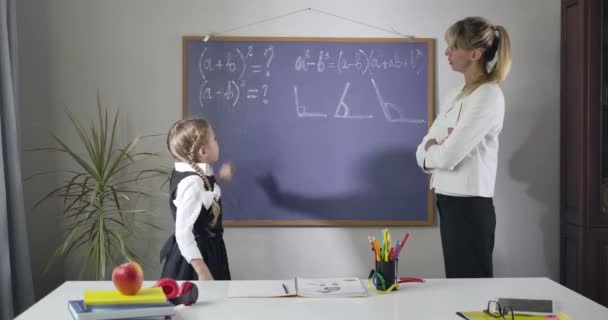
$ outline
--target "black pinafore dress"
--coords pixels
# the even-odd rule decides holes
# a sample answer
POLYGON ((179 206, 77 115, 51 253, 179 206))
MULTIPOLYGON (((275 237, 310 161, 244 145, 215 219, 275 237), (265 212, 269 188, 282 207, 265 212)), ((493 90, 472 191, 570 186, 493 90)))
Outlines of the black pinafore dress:
MULTIPOLYGON (((194 224, 193 231, 198 247, 205 262, 215 280, 231 280, 226 248, 223 238, 223 230, 222 213, 218 218, 216 224, 212 226, 213 216, 211 210, 211 206, 208 210, 201 206, 201 211, 198 218, 194 224)), ((160 255, 161 262, 165 260, 161 275, 162 278, 168 277, 177 280, 197 280, 198 278, 194 269, 187 260, 183 257, 173 234, 167 241, 161 250, 160 255)), ((171 197, 170 206, 174 222, 176 217, 176 208, 173 202, 175 200, 177 187, 180 181, 185 178, 192 175, 199 175, 195 172, 182 172, 173 170, 170 181, 170 193, 171 197)), ((214 176, 208 176, 212 191, 216 181, 214 176)), ((218 201, 221 209, 221 197, 218 201)))

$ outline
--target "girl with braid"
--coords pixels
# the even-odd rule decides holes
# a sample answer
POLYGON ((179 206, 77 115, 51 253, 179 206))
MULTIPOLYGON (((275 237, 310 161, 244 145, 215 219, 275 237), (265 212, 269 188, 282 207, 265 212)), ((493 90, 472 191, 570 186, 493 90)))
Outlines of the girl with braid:
MULTIPOLYGON (((170 206, 175 224, 175 233, 170 237, 161 250, 161 262, 165 260, 161 277, 167 277, 179 280, 231 280, 223 232, 220 188, 217 182, 211 165, 219 159, 219 147, 213 129, 205 119, 188 119, 176 122, 169 131, 167 141, 169 151, 177 161, 172 172, 170 180, 170 206)), ((218 180, 227 181, 232 179, 235 167, 231 164, 223 164, 219 171, 218 180)))

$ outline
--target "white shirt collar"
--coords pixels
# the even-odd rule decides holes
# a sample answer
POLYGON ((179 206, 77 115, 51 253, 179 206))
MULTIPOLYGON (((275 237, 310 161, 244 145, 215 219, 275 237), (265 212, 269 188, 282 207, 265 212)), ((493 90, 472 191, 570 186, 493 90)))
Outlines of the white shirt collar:
MULTIPOLYGON (((176 162, 175 165, 175 170, 181 172, 194 172, 194 170, 188 163, 182 162, 176 162)), ((215 174, 211 165, 206 163, 197 163, 197 165, 203 172, 206 176, 212 176, 215 174)))

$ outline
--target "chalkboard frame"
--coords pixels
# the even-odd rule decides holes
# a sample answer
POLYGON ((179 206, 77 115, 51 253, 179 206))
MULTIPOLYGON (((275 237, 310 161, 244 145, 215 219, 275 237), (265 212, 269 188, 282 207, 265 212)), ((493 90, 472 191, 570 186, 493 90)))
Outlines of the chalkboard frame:
MULTIPOLYGON (((212 37, 207 41, 230 42, 238 42, 242 41, 251 42, 367 42, 390 43, 396 42, 413 43, 426 43, 428 47, 428 123, 430 128, 434 119, 435 111, 435 104, 434 100, 435 94, 435 40, 431 38, 342 38, 320 37, 236 37, 212 37)), ((435 209, 433 193, 429 189, 427 199, 427 211, 426 220, 323 220, 224 220, 224 225, 231 227, 312 227, 318 226, 333 227, 403 226, 431 226, 435 224, 435 209)), ((204 41, 204 36, 182 36, 182 118, 188 118, 188 94, 187 90, 188 68, 188 43, 194 41, 204 41)), ((430 185, 430 175, 429 177, 427 187, 430 185)))

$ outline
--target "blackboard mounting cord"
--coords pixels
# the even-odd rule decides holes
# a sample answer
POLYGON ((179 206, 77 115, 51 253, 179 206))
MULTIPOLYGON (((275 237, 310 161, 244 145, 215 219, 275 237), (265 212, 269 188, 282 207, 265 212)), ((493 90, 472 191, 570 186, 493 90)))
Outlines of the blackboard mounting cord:
POLYGON ((414 40, 417 38, 412 35, 407 35, 397 31, 390 25, 390 29, 373 25, 368 23, 357 20, 321 10, 316 9, 310 7, 290 12, 267 18, 235 27, 220 32, 214 33, 208 33, 204 35, 203 42, 207 42, 211 36, 218 36, 227 34, 234 31, 250 27, 255 25, 293 15, 298 14, 302 12, 313 12, 330 16, 339 19, 351 22, 356 24, 363 25, 370 28, 382 31, 396 35, 405 38, 409 40, 414 40))

